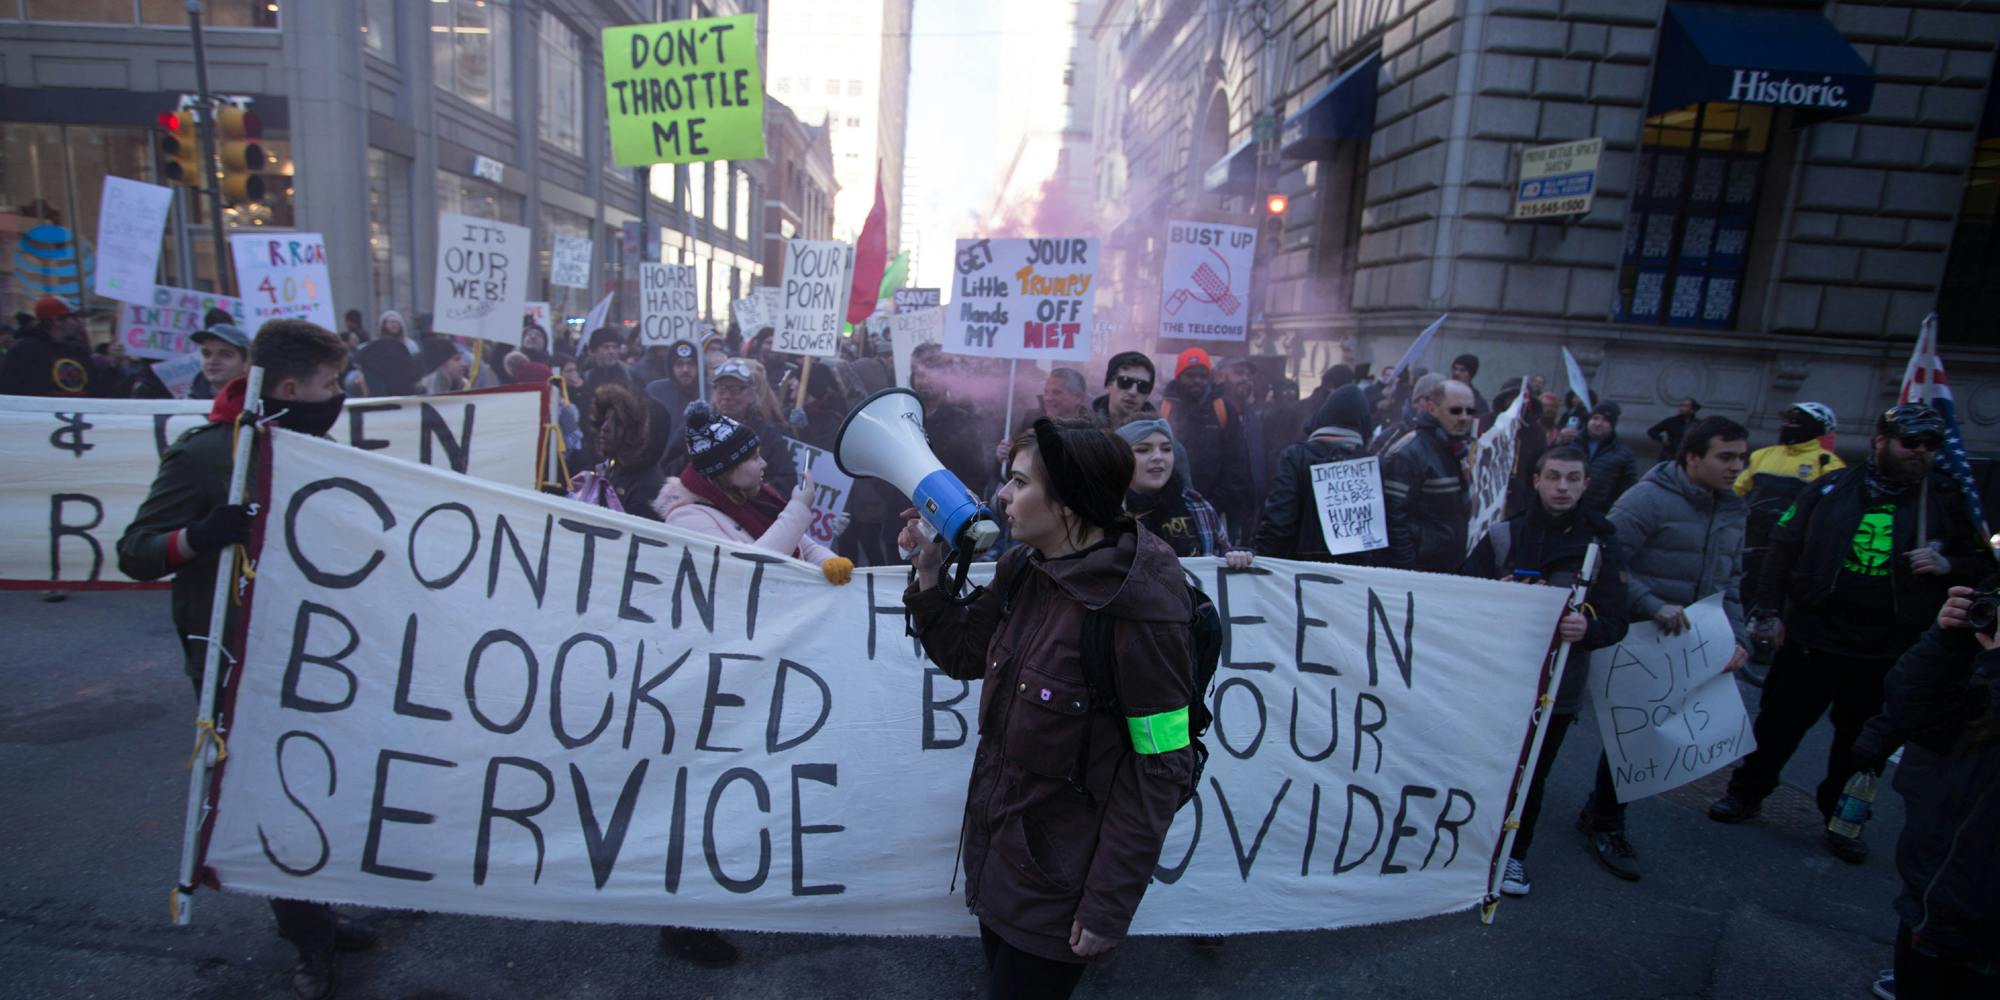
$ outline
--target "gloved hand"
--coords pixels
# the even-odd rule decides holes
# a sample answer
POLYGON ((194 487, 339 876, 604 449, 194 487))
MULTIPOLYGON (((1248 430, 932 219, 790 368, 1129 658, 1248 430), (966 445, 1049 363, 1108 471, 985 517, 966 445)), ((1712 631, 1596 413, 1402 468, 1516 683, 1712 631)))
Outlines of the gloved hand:
POLYGON ((829 582, 835 585, 845 585, 851 581, 854 567, 852 560, 842 557, 835 557, 824 560, 821 564, 822 573, 829 582))
POLYGON ((198 553, 216 551, 231 545, 248 542, 251 522, 258 512, 258 504, 251 503, 225 505, 214 509, 202 519, 187 526, 183 531, 183 537, 189 548, 198 553))
POLYGON ((807 430, 809 423, 807 415, 802 408, 793 408, 788 414, 788 421, 795 432, 802 434, 807 430))

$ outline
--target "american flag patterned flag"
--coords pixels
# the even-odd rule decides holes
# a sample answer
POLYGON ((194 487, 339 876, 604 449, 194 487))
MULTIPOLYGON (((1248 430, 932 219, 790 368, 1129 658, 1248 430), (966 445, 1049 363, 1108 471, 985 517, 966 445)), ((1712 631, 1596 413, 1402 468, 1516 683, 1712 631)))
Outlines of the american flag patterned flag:
POLYGON ((1977 484, 1972 477, 1970 461, 1956 416, 1953 394, 1937 346, 1937 316, 1933 312, 1924 321, 1902 382, 1899 401, 1925 403, 1941 414, 1946 426, 1946 443, 1938 459, 1940 466, 1957 480, 1970 502, 1974 516, 1980 524, 1986 524, 1977 484))

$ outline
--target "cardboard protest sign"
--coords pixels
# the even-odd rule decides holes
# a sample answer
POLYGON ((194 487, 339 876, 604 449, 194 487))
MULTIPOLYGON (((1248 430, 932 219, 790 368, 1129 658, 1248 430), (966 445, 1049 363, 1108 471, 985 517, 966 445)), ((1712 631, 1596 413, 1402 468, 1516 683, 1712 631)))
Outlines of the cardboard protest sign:
POLYGON ((589 334, 604 326, 608 322, 610 310, 616 293, 609 292, 594 305, 587 315, 582 336, 587 339, 589 334))
MULTIPOLYGON (((941 890, 954 861, 982 692, 925 662, 903 628, 904 567, 864 570, 836 588, 810 563, 557 498, 460 478, 280 431, 272 439, 241 660, 222 699, 229 744, 199 861, 225 889, 300 899, 544 919, 850 934, 975 934, 962 897, 941 890)), ((1466 910, 1487 900, 1518 758, 1536 710, 1537 680, 1565 594, 1553 589, 1369 568, 1261 560, 1253 571, 1225 572, 1214 558, 1182 563, 1228 613, 1209 758, 1196 800, 1179 810, 1132 930, 1141 934, 1231 933, 1352 926, 1466 910)))
POLYGON ((955 286, 943 348, 952 354, 1035 360, 1084 361, 1090 357, 1098 243, 1097 239, 996 239, 958 240, 955 286))
POLYGON ((591 239, 556 235, 554 240, 549 281, 551 285, 583 289, 589 288, 593 243, 591 239))
POLYGON ((192 390, 192 382, 201 371, 202 359, 198 354, 185 354, 155 362, 151 367, 152 372, 162 383, 175 400, 186 399, 192 390))
POLYGON ((835 539, 834 522, 844 512, 852 491, 855 480, 840 470, 830 451, 786 436, 785 442, 797 468, 803 473, 809 473, 815 488, 813 502, 813 520, 809 531, 813 538, 823 544, 831 545, 835 539))
POLYGON ((205 328, 204 317, 209 309, 219 308, 229 313, 237 325, 253 336, 256 330, 246 320, 243 302, 239 299, 200 291, 153 285, 148 290, 145 302, 123 302, 117 314, 116 335, 128 354, 141 358, 171 359, 198 351, 198 346, 188 337, 205 328))
POLYGON ((1735 677, 1722 671, 1736 650, 1736 642, 1722 603, 1724 595, 1717 593, 1684 608, 1690 627, 1678 635, 1666 635, 1652 620, 1632 623, 1623 642, 1591 654, 1588 684, 1619 802, 1628 802, 1675 788, 1721 769, 1755 749, 1755 737, 1735 677))
POLYGON ((108 174, 104 178, 99 210, 94 291, 98 296, 121 301, 145 301, 156 279, 166 216, 172 197, 172 189, 108 174))
POLYGON ((246 315, 239 314, 251 333, 267 320, 285 318, 303 318, 331 331, 338 329, 324 241, 320 233, 299 233, 238 232, 228 236, 238 284, 246 315))
POLYGON ((892 291, 892 311, 897 314, 940 306, 942 302, 940 288, 899 288, 892 291))
POLYGON ((755 14, 604 28, 600 37, 614 163, 622 167, 715 160, 754 160, 764 158, 764 88, 759 65, 755 14))
POLYGON ((909 388, 910 384, 913 351, 919 346, 929 343, 941 343, 944 335, 945 311, 941 306, 912 312, 898 313, 890 318, 891 353, 896 375, 897 385, 909 388))
POLYGON ((1383 490, 1378 457, 1369 456, 1361 458, 1310 466, 1313 495, 1328 554, 1335 555, 1385 548, 1388 544, 1383 490))
POLYGON ((525 304, 523 317, 524 331, 527 324, 532 324, 541 328, 546 332, 550 329, 551 315, 551 303, 544 301, 530 301, 525 304))
POLYGON ((818 357, 837 357, 854 255, 853 246, 836 241, 791 239, 786 244, 780 312, 775 325, 774 351, 818 357))
MULTIPOLYGON (((1512 405, 1494 418, 1493 425, 1478 437, 1474 454, 1470 494, 1472 511, 1468 524, 1468 557, 1504 512, 1509 488, 1514 479, 1518 449, 1518 437, 1526 396, 1525 392, 1517 397, 1512 405)), ((1529 382, 1524 377, 1522 386, 1529 382)))
POLYGON ((695 341, 699 309, 696 268, 691 265, 664 264, 645 262, 640 264, 641 286, 641 344, 645 346, 665 346, 681 340, 695 341))
POLYGON ((1246 341, 1252 306, 1250 299, 1250 282, 1257 232, 1250 227, 1171 220, 1164 255, 1161 290, 1160 335, 1166 338, 1224 341, 1246 341))
MULTIPOLYGON (((0 395, 0 463, 9 473, 0 479, 0 514, 11 527, 0 535, 0 589, 95 589, 166 585, 136 583, 118 572, 115 546, 145 498, 162 455, 183 432, 206 423, 212 403, 206 400, 49 399, 0 395)), ((546 421, 545 387, 537 384, 424 397, 388 397, 349 401, 330 435, 351 455, 357 450, 382 453, 513 486, 535 489, 540 473, 540 429, 546 421)))
POLYGON ((434 332, 519 345, 526 302, 529 264, 532 256, 532 235, 528 228, 447 212, 439 216, 439 237, 433 298, 434 332))

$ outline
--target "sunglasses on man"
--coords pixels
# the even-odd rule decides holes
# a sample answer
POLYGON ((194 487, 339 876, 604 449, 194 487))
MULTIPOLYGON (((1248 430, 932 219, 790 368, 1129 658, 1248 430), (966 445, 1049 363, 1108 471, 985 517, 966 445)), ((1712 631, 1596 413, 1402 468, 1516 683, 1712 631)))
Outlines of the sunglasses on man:
POLYGON ((1474 415, 1477 412, 1475 407, 1448 407, 1445 411, 1451 415, 1460 416, 1474 415))
POLYGON ((1900 443, 1905 449, 1914 451, 1919 450, 1929 451, 1934 453, 1940 451, 1943 444, 1943 436, 1932 433, 1925 433, 1917 435, 1903 436, 1899 439, 1900 443))
POLYGON ((1129 376, 1116 376, 1115 383, 1119 389, 1131 391, 1135 390, 1142 395, 1149 395, 1154 385, 1153 380, 1137 378, 1129 376))

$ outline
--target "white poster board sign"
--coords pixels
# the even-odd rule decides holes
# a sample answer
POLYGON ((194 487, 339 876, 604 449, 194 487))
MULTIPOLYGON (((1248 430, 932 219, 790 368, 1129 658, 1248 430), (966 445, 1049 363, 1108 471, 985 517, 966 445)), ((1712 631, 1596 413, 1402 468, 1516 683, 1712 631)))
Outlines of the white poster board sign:
POLYGON ((1090 359, 1098 243, 1096 239, 995 238, 958 241, 954 293, 948 316, 944 350, 959 355, 1035 360, 1082 361, 1090 359))
POLYGON ((1185 221, 1170 221, 1165 245, 1161 287, 1160 336, 1164 338, 1218 341, 1246 341, 1251 312, 1250 283, 1257 232, 1250 227, 1185 221))
POLYGON ((791 239, 786 244, 780 311, 775 323, 773 348, 776 352, 818 357, 837 357, 848 295, 854 251, 850 245, 836 241, 791 239))
POLYGON ((911 312, 942 305, 941 288, 916 288, 906 287, 892 290, 891 303, 893 313, 911 312))
POLYGON ((1586 409, 1594 408, 1595 404, 1585 377, 1577 360, 1567 347, 1563 347, 1562 354, 1570 390, 1576 394, 1586 409))
POLYGON ((809 532, 814 539, 825 545, 831 545, 835 539, 834 520, 843 513, 851 495, 854 479, 840 470, 830 451, 787 436, 785 442, 797 469, 811 475, 814 486, 813 519, 809 532))
POLYGON ((525 307, 533 238, 528 228, 452 213, 440 214, 433 305, 433 328, 435 332, 519 345, 525 307))
POLYGON ((585 289, 589 287, 593 243, 591 239, 556 235, 554 239, 554 245, 551 258, 550 284, 562 287, 585 289))
POLYGON ((253 333, 267 320, 287 318, 305 319, 332 332, 340 328, 335 312, 324 238, 318 233, 235 232, 228 236, 244 311, 245 331, 253 333))
MULTIPOLYGON (((556 498, 460 478, 278 431, 263 492, 243 661, 272 667, 234 673, 223 701, 229 746, 201 864, 227 889, 289 898, 537 919, 871 935, 977 933, 962 895, 944 890, 955 861, 982 692, 930 666, 902 630, 903 567, 863 570, 836 587, 812 563, 556 498)), ((1176 813, 1132 926, 1136 934, 1213 934, 1342 927, 1471 910, 1490 897, 1510 789, 1535 710, 1539 672, 1566 594, 1554 589, 1378 569, 1259 560, 1257 573, 1228 573, 1208 557, 1182 566, 1232 611, 1200 797, 1176 813)))
POLYGON ((529 301, 525 306, 523 318, 524 331, 528 323, 539 327, 545 332, 550 331, 551 311, 551 303, 544 301, 529 301))
POLYGON ((201 370, 202 360, 198 354, 184 354, 169 359, 157 361, 151 366, 152 373, 159 379, 175 400, 187 399, 192 389, 192 383, 201 370))
POLYGON ((1312 492, 1328 554, 1338 555, 1384 548, 1388 545, 1384 497, 1378 457, 1366 457, 1311 466, 1312 492))
MULTIPOLYGON (((0 513, 12 527, 0 534, 0 588, 87 589, 143 586, 118 573, 115 546, 146 497, 163 453, 183 432, 206 423, 212 403, 206 400, 54 399, 0 395, 0 468, 0 513)), ((546 420, 543 385, 430 396, 350 399, 329 436, 353 450, 373 451, 527 489, 537 486, 540 468, 539 431, 546 420)))
POLYGON ((696 324, 699 313, 696 266, 645 262, 640 264, 641 288, 641 344, 646 347, 665 346, 681 340, 696 342, 696 324))
MULTIPOLYGON (((1518 437, 1526 395, 1525 388, 1509 408, 1494 418, 1493 425, 1479 436, 1474 453, 1470 494, 1471 514, 1468 524, 1468 557, 1494 524, 1503 517, 1509 488, 1515 476, 1518 451, 1518 437)), ((1528 386, 1528 379, 1523 377, 1522 386, 1528 386)))
POLYGON ((1668 636, 1652 620, 1632 623, 1623 642, 1591 654, 1589 688, 1619 802, 1628 802, 1670 790, 1719 770, 1756 749, 1752 725, 1734 676, 1723 672, 1737 645, 1723 606, 1723 594, 1717 593, 1684 608, 1690 627, 1678 635, 1668 636))
POLYGON ((941 343, 944 335, 945 317, 943 307, 933 307, 912 312, 897 313, 890 318, 891 353, 896 375, 896 384, 906 388, 910 387, 913 350, 924 344, 941 343))
POLYGON ((173 194, 170 188, 106 174, 99 209, 94 290, 97 296, 125 302, 145 301, 156 279, 166 217, 173 194))
POLYGON ((209 309, 218 308, 230 313, 235 324, 254 337, 255 327, 249 324, 240 299, 194 290, 152 285, 147 294, 147 301, 122 303, 117 313, 116 335, 128 354, 143 358, 170 359, 196 352, 199 347, 188 337, 205 328, 204 317, 209 309))
POLYGON ((581 339, 587 342, 589 335, 598 329, 603 328, 608 320, 615 293, 608 293, 594 305, 587 315, 581 339))

